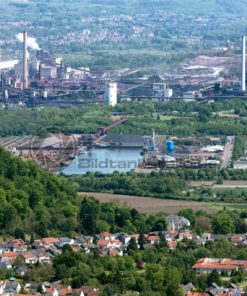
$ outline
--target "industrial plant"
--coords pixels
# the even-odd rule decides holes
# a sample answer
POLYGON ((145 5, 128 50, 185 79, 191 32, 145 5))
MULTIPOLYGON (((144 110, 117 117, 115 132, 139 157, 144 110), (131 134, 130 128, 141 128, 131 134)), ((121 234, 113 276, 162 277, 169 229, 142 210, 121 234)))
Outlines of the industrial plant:
POLYGON ((31 159, 41 166, 52 171, 62 171, 73 162, 77 162, 77 159, 90 159, 91 151, 96 151, 105 153, 105 150, 118 153, 123 150, 128 150, 130 154, 134 151, 139 151, 136 160, 138 163, 134 169, 138 172, 150 172, 154 170, 164 170, 178 168, 226 168, 231 164, 232 152, 234 145, 234 137, 228 137, 225 143, 223 138, 193 137, 180 138, 163 136, 153 134, 145 136, 129 134, 107 134, 114 128, 128 121, 127 117, 115 121, 114 123, 108 126, 99 128, 95 134, 69 135, 56 136, 53 129, 53 135, 44 138, 40 135, 17 137, 9 137, 0 139, 0 145, 14 154, 25 159, 31 159), (191 145, 180 144, 187 141, 191 142, 191 145), (229 149, 231 153, 226 153, 229 149))
POLYGON ((86 104, 94 102, 95 94, 97 103, 105 103, 114 106, 117 104, 117 84, 109 79, 100 80, 89 68, 84 67, 78 68, 73 68, 69 66, 65 66, 62 58, 52 56, 46 51, 33 44, 33 38, 29 38, 26 31, 18 35, 18 39, 23 43, 23 55, 20 60, 0 61, 1 85, 0 102, 1 100, 4 106, 10 106, 14 104, 21 106, 46 105, 58 105, 62 98, 68 98, 69 104, 86 104), (35 56, 31 58, 29 48, 35 56))
MULTIPOLYGON (((25 30, 22 34, 18 34, 18 40, 22 42, 22 58, 18 60, 0 61, 1 83, 0 101, 2 108, 18 108, 38 106, 64 107, 77 106, 89 104, 103 104, 113 107, 124 101, 130 101, 137 102, 143 100, 152 100, 158 102, 166 102, 172 100, 182 100, 186 102, 196 101, 201 104, 212 102, 219 99, 233 99, 237 97, 246 98, 246 36, 242 36, 241 55, 241 65, 238 60, 239 73, 238 83, 223 81, 218 74, 220 67, 211 72, 206 66, 200 66, 196 64, 199 59, 207 61, 211 58, 199 56, 195 59, 195 64, 185 64, 179 69, 180 73, 171 72, 166 75, 145 75, 139 78, 135 71, 126 70, 92 71, 86 67, 77 68, 66 65, 62 57, 53 56, 48 51, 41 49, 34 38, 29 37, 25 30), (205 70, 209 72, 206 76, 205 70)), ((220 138, 207 141, 203 138, 199 144, 193 138, 189 140, 195 144, 185 145, 180 143, 183 139, 173 138, 169 135, 159 136, 155 134, 142 136, 138 135, 109 134, 111 130, 123 124, 129 120, 128 116, 121 114, 113 119, 111 124, 98 128, 93 134, 67 135, 62 137, 66 142, 71 143, 61 156, 60 150, 61 146, 56 139, 42 139, 42 144, 37 144, 40 138, 30 152, 30 146, 33 142, 33 137, 11 137, 0 140, 0 145, 26 159, 32 159, 43 167, 56 171, 67 166, 80 155, 89 153, 94 149, 110 148, 115 149, 138 149, 138 167, 134 168, 138 171, 170 169, 182 167, 186 168, 229 167, 234 145, 234 137, 227 138, 226 142, 220 138), (225 155, 226 145, 231 152, 225 155)), ((214 57, 220 61, 222 57, 214 57)))
POLYGON ((18 106, 18 107, 47 105, 50 106, 65 106, 89 104, 106 104, 114 107, 118 102, 125 101, 137 101, 145 99, 151 99, 155 101, 166 101, 175 99, 179 99, 190 102, 190 101, 209 102, 219 99, 228 99, 246 96, 246 36, 242 36, 242 55, 241 68, 242 76, 238 83, 234 80, 224 79, 218 75, 222 67, 220 63, 218 68, 214 67, 201 66, 196 63, 215 59, 216 63, 224 59, 216 56, 212 57, 198 56, 198 60, 191 64, 185 64, 174 72, 172 69, 171 72, 155 78, 151 75, 147 75, 142 77, 128 77, 136 72, 128 69, 123 70, 101 71, 92 71, 86 67, 75 68, 65 64, 62 57, 55 57, 45 50, 40 48, 35 39, 28 36, 26 31, 16 37, 23 43, 23 51, 22 58, 13 60, 4 61, 0 61, 1 83, 0 101, 3 107, 18 106))
MULTIPOLYGON (((174 144, 178 141, 178 142, 182 139, 169 139, 159 136, 152 138, 148 145, 148 149, 145 145, 141 153, 144 155, 139 167, 138 171, 145 171, 149 170, 158 169, 184 168, 213 168, 222 167, 222 161, 225 156, 224 154, 225 144, 223 144, 223 140, 219 138, 215 139, 207 139, 207 145, 205 144, 197 145, 199 144, 188 145, 174 144)), ((186 138, 192 141, 197 138, 186 138)), ((201 139, 202 144, 206 139, 201 139)))

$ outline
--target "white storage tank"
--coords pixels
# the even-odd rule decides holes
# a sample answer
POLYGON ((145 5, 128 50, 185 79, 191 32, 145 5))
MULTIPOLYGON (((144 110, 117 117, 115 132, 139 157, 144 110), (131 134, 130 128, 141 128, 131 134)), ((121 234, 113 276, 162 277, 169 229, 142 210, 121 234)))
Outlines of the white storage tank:
POLYGON ((117 103, 117 83, 113 82, 109 82, 106 87, 105 96, 105 102, 106 104, 114 107, 117 103))

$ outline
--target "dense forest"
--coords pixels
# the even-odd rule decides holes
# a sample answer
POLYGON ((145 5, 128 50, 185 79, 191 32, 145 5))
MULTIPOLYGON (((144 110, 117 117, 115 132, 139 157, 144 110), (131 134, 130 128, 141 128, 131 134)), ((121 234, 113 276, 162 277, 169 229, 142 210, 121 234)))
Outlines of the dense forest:
POLYGON ((159 197, 160 198, 182 198, 183 196, 182 192, 186 189, 186 181, 173 173, 153 173, 149 174, 129 173, 120 173, 116 172, 110 175, 106 175, 99 173, 88 173, 85 175, 81 175, 69 176, 68 179, 73 182, 77 183, 81 192, 112 192, 118 194, 159 197))
POLYGON ((24 161, 18 158, 12 157, 10 153, 0 148, 0 197, 1 201, 0 216, 0 230, 2 235, 9 234, 18 236, 26 233, 30 235, 35 234, 42 236, 46 235, 53 230, 56 232, 68 232, 76 230, 77 196, 75 188, 63 179, 47 172, 41 169, 32 162, 24 161))
POLYGON ((115 172, 111 174, 93 173, 87 173, 84 175, 77 175, 65 176, 69 181, 77 184, 78 191, 83 192, 107 192, 115 194, 131 195, 135 196, 150 197, 166 199, 173 199, 216 202, 241 203, 246 203, 246 190, 240 188, 236 190, 233 189, 217 190, 212 187, 206 186, 194 187, 190 185, 191 181, 214 181, 215 183, 222 184, 224 180, 247 180, 247 173, 245 170, 219 169, 175 169, 161 172, 153 172, 150 174, 128 172, 130 173, 123 173, 115 172))

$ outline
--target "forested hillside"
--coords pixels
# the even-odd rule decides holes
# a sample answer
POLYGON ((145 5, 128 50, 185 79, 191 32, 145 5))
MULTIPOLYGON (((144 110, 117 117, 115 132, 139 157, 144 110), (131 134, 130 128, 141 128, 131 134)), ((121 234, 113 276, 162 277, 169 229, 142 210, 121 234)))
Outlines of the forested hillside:
POLYGON ((1 234, 9 234, 18 236, 22 236, 23 233, 44 236, 50 231, 59 232, 67 232, 75 230, 77 225, 76 216, 76 189, 63 179, 49 173, 41 169, 32 162, 27 162, 17 158, 13 157, 7 152, 0 148, 0 228, 1 234))

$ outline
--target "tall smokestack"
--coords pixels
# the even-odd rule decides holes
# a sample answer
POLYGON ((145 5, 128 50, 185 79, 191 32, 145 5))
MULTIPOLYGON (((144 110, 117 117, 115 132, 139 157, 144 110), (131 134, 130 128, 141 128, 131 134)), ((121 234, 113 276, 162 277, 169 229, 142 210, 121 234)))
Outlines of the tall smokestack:
POLYGON ((42 81, 42 64, 39 64, 39 81, 42 81))
POLYGON ((27 55, 28 55, 27 52, 27 33, 25 30, 23 33, 23 89, 27 89, 28 87, 28 72, 27 55))
POLYGON ((246 90, 246 37, 247 36, 243 35, 242 40, 242 81, 241 85, 242 87, 242 91, 245 92, 246 90))
POLYGON ((4 93, 4 78, 2 72, 1 74, 1 91, 3 95, 4 93))

